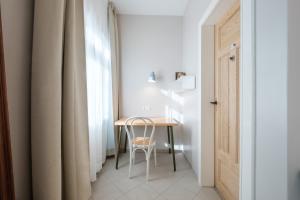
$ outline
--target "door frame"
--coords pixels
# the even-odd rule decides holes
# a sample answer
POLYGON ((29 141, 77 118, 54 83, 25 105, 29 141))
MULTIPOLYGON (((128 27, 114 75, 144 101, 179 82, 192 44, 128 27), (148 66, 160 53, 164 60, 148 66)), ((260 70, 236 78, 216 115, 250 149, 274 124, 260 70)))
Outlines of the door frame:
MULTIPOLYGON (((240 200, 254 200, 255 190, 255 112, 255 71, 256 73, 255 64, 255 0, 240 0, 241 26, 241 49, 240 80, 240 193, 240 200)), ((236 0, 213 0, 210 4, 199 23, 199 47, 200 54, 199 67, 199 82, 200 94, 199 109, 201 124, 198 130, 200 134, 199 141, 199 182, 201 186, 214 187, 214 106, 208 103, 214 99, 214 65, 215 59, 214 46, 214 24, 232 7, 236 0)))

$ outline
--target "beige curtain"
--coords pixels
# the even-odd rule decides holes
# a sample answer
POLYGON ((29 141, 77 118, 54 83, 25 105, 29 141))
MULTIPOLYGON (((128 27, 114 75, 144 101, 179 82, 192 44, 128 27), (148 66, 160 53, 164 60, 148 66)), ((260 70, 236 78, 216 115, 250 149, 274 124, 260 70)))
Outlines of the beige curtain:
POLYGON ((88 128, 86 90, 86 76, 84 42, 83 5, 83 0, 40 0, 35 2, 33 46, 32 75, 32 109, 31 123, 32 129, 32 165, 33 199, 38 200, 88 200, 91 195, 91 188, 89 176, 88 128))
MULTIPOLYGON (((115 121, 119 119, 119 89, 120 79, 120 58, 119 51, 120 53, 119 46, 118 23, 117 15, 117 11, 112 2, 109 2, 108 9, 108 17, 109 33, 110 39, 111 59, 111 63, 112 83, 112 91, 113 111, 113 120, 115 121)), ((117 134, 116 134, 118 130, 115 130, 115 138, 117 134)))

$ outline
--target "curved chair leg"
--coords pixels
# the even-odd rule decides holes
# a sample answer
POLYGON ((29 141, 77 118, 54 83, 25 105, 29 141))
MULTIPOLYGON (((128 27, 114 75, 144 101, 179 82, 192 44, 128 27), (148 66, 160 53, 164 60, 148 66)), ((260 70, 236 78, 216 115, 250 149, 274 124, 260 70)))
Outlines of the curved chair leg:
POLYGON ((146 176, 146 180, 149 181, 149 174, 150 162, 150 158, 151 152, 149 152, 148 154, 147 152, 146 159, 147 163, 146 176))
POLYGON ((131 178, 132 168, 133 154, 133 152, 134 151, 130 150, 130 157, 129 161, 130 159, 129 168, 129 178, 131 178))
POLYGON ((136 156, 135 151, 133 151, 133 156, 132 157, 133 161, 132 162, 134 163, 132 163, 134 167, 135 163, 135 154, 136 156))
POLYGON ((157 150, 155 145, 154 150, 154 157, 155 167, 157 167, 157 150))

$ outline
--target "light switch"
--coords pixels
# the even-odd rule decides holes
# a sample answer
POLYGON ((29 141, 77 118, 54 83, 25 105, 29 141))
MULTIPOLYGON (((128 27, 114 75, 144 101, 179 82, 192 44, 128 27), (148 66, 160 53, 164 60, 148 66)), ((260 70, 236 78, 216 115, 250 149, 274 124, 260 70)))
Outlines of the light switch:
POLYGON ((145 105, 142 107, 143 111, 150 111, 151 109, 150 105, 145 105))
POLYGON ((148 105, 145 106, 145 111, 150 111, 150 106, 148 105))

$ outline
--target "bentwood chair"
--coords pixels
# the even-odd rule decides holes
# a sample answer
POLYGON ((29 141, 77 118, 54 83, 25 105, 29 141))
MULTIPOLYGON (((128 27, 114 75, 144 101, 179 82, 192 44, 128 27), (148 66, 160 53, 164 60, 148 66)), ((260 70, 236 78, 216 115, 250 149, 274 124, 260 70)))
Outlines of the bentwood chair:
POLYGON ((156 143, 153 138, 154 136, 155 129, 155 125, 153 121, 151 119, 143 117, 133 117, 128 119, 127 119, 125 123, 125 129, 127 134, 129 146, 130 154, 129 176, 129 178, 131 178, 132 170, 135 160, 135 154, 136 150, 143 150, 145 154, 146 158, 147 165, 146 172, 146 180, 149 180, 149 175, 150 159, 152 151, 154 151, 155 168, 157 164, 156 153, 156 143), (142 137, 136 137, 135 131, 134 128, 138 128, 136 127, 143 128, 144 132, 142 137), (148 128, 150 129, 148 132, 148 128))

